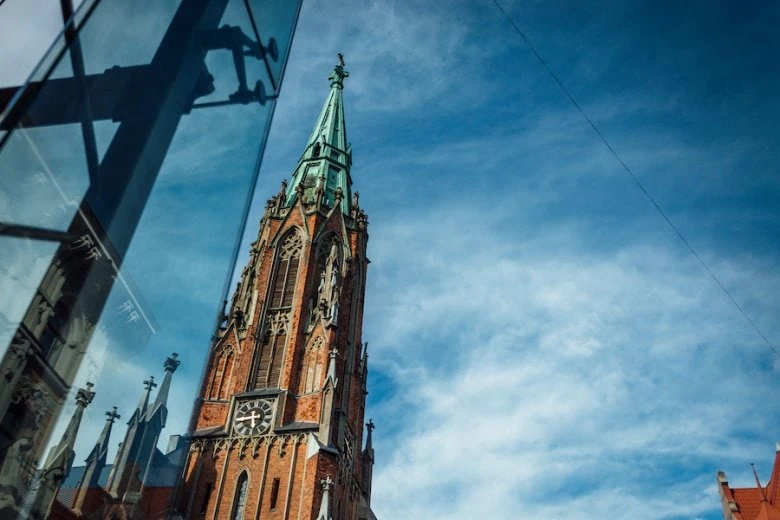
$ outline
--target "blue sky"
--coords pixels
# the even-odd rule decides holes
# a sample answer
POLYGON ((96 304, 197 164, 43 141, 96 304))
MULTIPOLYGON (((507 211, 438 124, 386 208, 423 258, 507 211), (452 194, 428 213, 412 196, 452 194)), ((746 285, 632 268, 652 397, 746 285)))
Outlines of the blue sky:
MULTIPOLYGON (((750 486, 749 461, 767 476, 778 434, 778 362, 649 203, 490 2, 435 2, 308 2, 304 6, 258 189, 262 201, 291 170, 325 94, 325 76, 336 52, 344 52, 350 73, 345 92, 348 131, 355 153, 353 178, 372 223, 365 332, 371 351, 370 413, 378 425, 374 507, 385 518, 721 518, 714 471, 725 468, 734 484, 750 486)), ((745 9, 732 3, 504 2, 506 9, 643 183, 771 341, 778 343, 778 260, 777 99, 777 7, 767 4, 745 9)))
MULTIPOLYGON (((648 202, 490 1, 309 1, 304 4, 246 232, 253 239, 264 203, 292 171, 324 99, 336 53, 343 51, 350 74, 345 89, 347 131, 354 150, 353 180, 370 218, 369 269, 364 337, 371 345, 369 411, 377 425, 374 507, 380 518, 546 518, 721 519, 714 471, 725 468, 733 485, 752 486, 749 462, 766 478, 780 434, 780 363, 648 202)), ((510 2, 501 3, 629 166, 772 343, 780 345, 779 192, 777 164, 780 77, 776 72, 778 6, 766 2, 747 7, 727 2, 510 2)), ((207 343, 192 328, 187 336, 156 338, 143 356, 122 365, 121 389, 103 396, 123 401, 127 418, 145 375, 159 372, 164 355, 176 347, 185 361, 174 381, 168 434, 183 430, 207 343)), ((217 254, 160 260, 169 268, 142 283, 191 287, 214 272, 217 254)), ((184 308, 207 316, 221 280, 186 296, 184 308)), ((182 226, 187 237, 213 238, 215 231, 197 227, 205 216, 182 226)), ((163 201, 186 200, 176 182, 162 185, 163 201)), ((230 150, 230 141, 216 139, 209 162, 230 150)), ((101 408, 87 420, 99 427, 101 408)), ((238 264, 246 261, 246 240, 238 264)))

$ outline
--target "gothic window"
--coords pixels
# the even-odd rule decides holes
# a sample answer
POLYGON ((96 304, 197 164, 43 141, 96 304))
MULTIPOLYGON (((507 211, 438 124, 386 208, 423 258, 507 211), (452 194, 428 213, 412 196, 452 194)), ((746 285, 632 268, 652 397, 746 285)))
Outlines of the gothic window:
POLYGON ((231 520, 243 520, 246 506, 248 483, 248 475, 246 471, 242 472, 237 481, 232 515, 231 516, 231 520))
POLYGON ((320 156, 321 151, 321 147, 320 143, 316 143, 313 148, 312 156, 316 158, 320 156))
POLYGON ((266 317, 265 330, 262 337, 255 376, 255 388, 279 388, 281 371, 287 339, 289 332, 289 322, 303 245, 302 239, 297 230, 293 230, 281 241, 278 251, 277 263, 271 286, 271 290, 266 317))
POLYGON ((294 230, 284 239, 279 247, 278 260, 273 286, 273 292, 269 307, 270 310, 285 308, 289 308, 292 304, 298 268, 303 246, 302 239, 299 233, 294 230))
POLYGON ((313 324, 315 319, 319 316, 329 319, 333 322, 336 322, 341 289, 341 279, 342 249, 341 244, 335 234, 331 234, 324 237, 319 241, 316 258, 315 282, 319 284, 316 295, 310 303, 310 323, 313 324))
POLYGON ((228 395, 230 378, 231 378, 233 365, 233 356, 232 352, 227 352, 224 358, 224 363, 223 367, 222 376, 219 386, 218 397, 220 399, 227 399, 228 395))
POLYGON ((218 348, 214 356, 213 373, 212 378, 209 386, 208 399, 227 399, 233 368, 234 355, 232 346, 229 345, 218 348))
POLYGON ((319 386, 322 372, 322 364, 320 359, 321 355, 321 348, 323 341, 321 337, 317 337, 306 350, 303 363, 304 373, 304 378, 303 393, 311 393, 319 390, 319 386))

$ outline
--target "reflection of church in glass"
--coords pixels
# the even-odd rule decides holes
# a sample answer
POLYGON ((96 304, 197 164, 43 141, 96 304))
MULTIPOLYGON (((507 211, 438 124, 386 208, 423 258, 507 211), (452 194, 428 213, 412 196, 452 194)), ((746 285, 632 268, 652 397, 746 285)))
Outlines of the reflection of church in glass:
MULTIPOLYGON (((151 394, 157 384, 152 376, 144 382, 144 390, 138 405, 129 418, 126 431, 112 464, 107 464, 107 456, 113 423, 120 417, 116 409, 106 412, 107 419, 104 427, 83 466, 71 467, 67 464, 61 467, 65 476, 60 485, 51 508, 51 518, 71 519, 82 518, 168 518, 173 512, 171 505, 173 494, 187 450, 182 437, 177 435, 171 436, 165 454, 156 448, 168 415, 167 400, 173 374, 180 363, 175 352, 164 362, 164 377, 153 401, 151 394)), ((70 424, 58 445, 52 449, 52 454, 63 453, 73 461, 73 445, 83 409, 91 401, 92 394, 87 399, 77 400, 77 407, 70 424)))

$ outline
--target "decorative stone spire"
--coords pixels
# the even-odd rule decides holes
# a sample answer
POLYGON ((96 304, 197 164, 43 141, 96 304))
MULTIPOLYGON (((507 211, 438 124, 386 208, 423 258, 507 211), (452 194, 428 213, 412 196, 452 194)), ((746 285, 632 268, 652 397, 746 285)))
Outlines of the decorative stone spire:
POLYGON ((362 390, 365 396, 368 394, 367 386, 368 372, 368 344, 366 341, 363 346, 363 353, 361 358, 360 367, 360 374, 362 390))
POLYGON ((374 452, 372 440, 372 433, 375 428, 375 426, 371 418, 367 424, 366 422, 367 433, 367 437, 365 451, 368 459, 373 463, 374 461, 374 452))
POLYGON ((101 473, 105 467, 107 454, 112 427, 116 419, 122 418, 117 412, 117 407, 113 407, 112 410, 105 413, 107 417, 106 423, 95 445, 90 453, 85 460, 86 464, 82 478, 73 501, 73 510, 81 512, 90 489, 97 489, 99 485, 98 481, 101 473))
POLYGON ((374 422, 370 419, 366 426, 367 436, 365 448, 363 452, 363 482, 366 492, 366 499, 370 504, 372 484, 373 470, 374 460, 375 462, 372 437, 372 433, 375 428, 374 422))
POLYGON ((177 353, 174 353, 164 361, 164 379, 153 405, 149 405, 150 393, 157 384, 152 376, 144 382, 144 392, 138 407, 130 418, 125 436, 118 453, 108 486, 109 492, 116 498, 126 501, 135 501, 152 468, 151 464, 158 439, 167 419, 167 402, 172 376, 180 364, 177 353))
POLYGON ((344 113, 343 95, 344 79, 350 75, 345 69, 343 55, 338 53, 338 63, 328 77, 331 83, 330 91, 312 131, 286 192, 286 205, 290 205, 298 198, 302 198, 305 204, 322 205, 332 208, 338 206, 345 215, 350 215, 352 199, 350 170, 352 161, 351 148, 347 140, 344 113), (324 183, 317 186, 321 177, 324 183))
MULTIPOLYGON (((164 378, 157 395, 154 405, 149 413, 150 420, 156 412, 164 410, 167 417, 167 400, 170 388, 172 376, 182 362, 178 358, 178 354, 174 352, 165 361, 163 366, 165 374, 164 378)), ((163 427, 165 424, 165 418, 163 418, 162 425, 163 427)))
POLYGON ((62 481, 67 477, 71 470, 75 454, 73 449, 85 408, 91 403, 95 395, 92 389, 94 385, 88 382, 85 386, 77 391, 76 398, 76 407, 68 425, 59 443, 52 448, 46 461, 41 470, 40 485, 33 506, 33 517, 47 518, 52 505, 62 481))
POLYGON ((320 481, 322 489, 322 495, 320 508, 318 513, 317 520, 332 520, 330 513, 330 507, 329 503, 330 499, 330 490, 334 483, 334 482, 328 474, 326 478, 320 481))
POLYGON ((326 376, 326 382, 329 378, 333 383, 335 387, 338 381, 336 373, 336 363, 338 354, 338 350, 334 348, 330 351, 329 356, 329 361, 326 376))
POLYGON ((138 418, 142 417, 146 414, 149 403, 151 391, 158 386, 153 375, 148 378, 149 379, 143 381, 144 389, 135 412, 129 422, 133 422, 138 420, 138 418))
POLYGON ((67 475, 72 464, 73 454, 73 447, 83 415, 83 411, 93 400, 95 392, 91 391, 94 385, 88 381, 86 388, 82 388, 77 391, 76 398, 76 407, 69 423, 59 443, 51 449, 43 468, 47 472, 52 471, 56 468, 60 468, 64 470, 63 477, 67 475))

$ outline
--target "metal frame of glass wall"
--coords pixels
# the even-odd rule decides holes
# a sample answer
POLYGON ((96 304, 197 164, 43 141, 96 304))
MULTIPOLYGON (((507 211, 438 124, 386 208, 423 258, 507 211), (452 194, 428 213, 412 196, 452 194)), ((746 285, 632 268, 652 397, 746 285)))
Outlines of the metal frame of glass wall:
POLYGON ((300 8, 300 0, 204 0, 156 1, 86 0, 75 10, 71 0, 61 0, 64 28, 25 85, 0 88, 0 453, 0 516, 41 518, 100 507, 124 508, 137 514, 152 514, 151 505, 165 502, 166 515, 175 511, 176 465, 182 462, 182 437, 175 436, 168 450, 157 448, 169 416, 186 429, 186 416, 199 384, 203 363, 235 261, 300 8), (166 499, 145 500, 145 489, 170 489, 166 499), (112 426, 121 414, 130 419, 125 430, 112 426), (157 370, 161 383, 140 375, 157 370), (181 407, 181 395, 191 399, 181 407))

